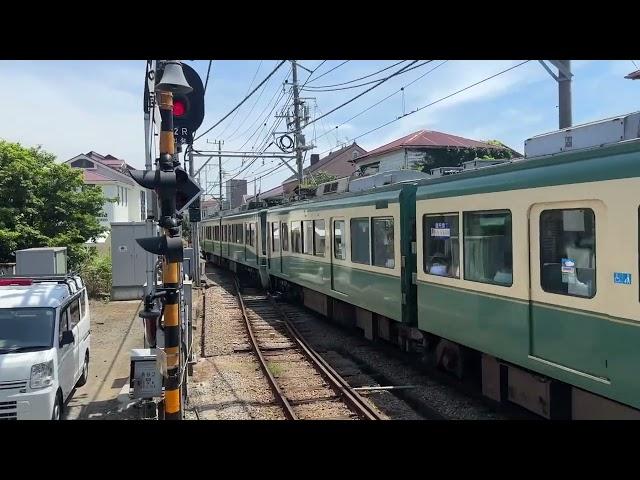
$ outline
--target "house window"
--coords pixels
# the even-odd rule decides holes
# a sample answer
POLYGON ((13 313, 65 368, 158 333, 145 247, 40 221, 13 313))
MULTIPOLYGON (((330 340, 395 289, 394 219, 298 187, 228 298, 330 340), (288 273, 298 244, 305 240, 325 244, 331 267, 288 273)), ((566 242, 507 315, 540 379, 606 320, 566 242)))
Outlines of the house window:
POLYGON ((94 169, 95 167, 94 163, 88 160, 84 159, 79 159, 70 163, 71 167, 77 168, 88 169, 94 169))
POLYGON ((355 159, 359 157, 360 156, 360 152, 358 150, 354 150, 352 153, 352 159, 355 159))

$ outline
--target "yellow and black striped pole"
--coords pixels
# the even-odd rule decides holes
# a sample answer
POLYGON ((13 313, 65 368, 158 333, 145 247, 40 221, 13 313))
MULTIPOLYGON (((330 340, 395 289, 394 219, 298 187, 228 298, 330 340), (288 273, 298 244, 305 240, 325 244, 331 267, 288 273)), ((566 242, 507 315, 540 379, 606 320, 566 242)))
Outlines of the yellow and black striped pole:
POLYGON ((155 85, 161 120, 160 137, 160 153, 156 171, 130 169, 129 173, 138 184, 156 192, 160 209, 158 224, 163 230, 163 235, 136 239, 138 243, 145 251, 163 257, 162 289, 151 288, 157 293, 148 294, 145 300, 145 309, 141 316, 151 322, 156 322, 161 313, 154 308, 155 299, 162 298, 164 306, 163 315, 167 375, 165 382, 164 406, 163 410, 165 419, 178 420, 182 419, 181 392, 181 376, 180 371, 182 366, 180 302, 181 284, 181 263, 183 259, 183 246, 180 230, 182 215, 178 214, 201 194, 201 189, 180 165, 179 161, 175 158, 175 143, 173 123, 173 94, 184 95, 193 90, 184 77, 180 61, 170 60, 163 62, 162 80, 155 85))
MULTIPOLYGON (((178 420, 182 419, 180 375, 180 323, 179 300, 180 274, 180 262, 171 262, 165 257, 163 265, 164 315, 164 323, 165 351, 167 364, 167 377, 165 383, 164 414, 166 420, 178 420)), ((175 146, 173 124, 173 94, 169 92, 159 92, 159 103, 161 118, 160 147, 160 157, 163 170, 173 166, 173 159, 175 151, 175 146)), ((161 205, 170 207, 162 210, 162 217, 175 215, 175 199, 159 198, 161 205)), ((176 237, 178 232, 178 228, 164 228, 164 235, 168 237, 176 237)))

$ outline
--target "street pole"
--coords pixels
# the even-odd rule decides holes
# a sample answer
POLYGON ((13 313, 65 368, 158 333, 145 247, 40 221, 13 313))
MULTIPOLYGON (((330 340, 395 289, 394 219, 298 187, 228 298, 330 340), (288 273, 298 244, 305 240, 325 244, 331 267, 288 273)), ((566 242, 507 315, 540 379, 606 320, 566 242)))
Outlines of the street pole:
POLYGON ((560 60, 559 62, 565 67, 565 71, 560 70, 558 77, 559 112, 559 129, 567 128, 572 126, 572 94, 571 89, 572 85, 571 74, 571 60, 560 60))
POLYGON ((295 60, 291 60, 292 66, 293 93, 294 101, 294 123, 295 127, 294 136, 296 157, 297 175, 300 189, 303 179, 302 150, 301 140, 302 138, 301 132, 299 109, 300 105, 299 94, 299 89, 297 75, 297 65, 295 60))

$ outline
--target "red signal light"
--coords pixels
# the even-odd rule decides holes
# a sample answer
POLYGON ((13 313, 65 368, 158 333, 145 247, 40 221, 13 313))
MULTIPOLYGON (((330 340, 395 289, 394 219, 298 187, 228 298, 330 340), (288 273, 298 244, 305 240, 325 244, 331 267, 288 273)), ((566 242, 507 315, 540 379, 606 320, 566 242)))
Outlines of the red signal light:
POLYGON ((173 109, 173 114, 175 117, 179 117, 183 116, 186 112, 186 106, 184 101, 182 100, 174 100, 173 109))

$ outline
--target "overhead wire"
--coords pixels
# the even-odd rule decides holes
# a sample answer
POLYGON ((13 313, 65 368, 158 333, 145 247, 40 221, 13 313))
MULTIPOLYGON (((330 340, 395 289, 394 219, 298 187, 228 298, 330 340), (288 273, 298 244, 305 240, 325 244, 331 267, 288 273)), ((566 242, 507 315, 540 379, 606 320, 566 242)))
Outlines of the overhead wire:
POLYGON ((269 74, 266 78, 262 80, 258 86, 242 100, 230 111, 212 126, 193 140, 195 141, 201 138, 223 122, 227 118, 245 103, 262 85, 268 81, 285 62, 287 60, 282 60, 269 74))
MULTIPOLYGON (((530 62, 530 60, 526 60, 510 67, 499 72, 467 86, 452 93, 438 99, 403 115, 389 121, 362 134, 357 136, 353 140, 360 138, 402 119, 445 100, 476 86, 492 79, 530 62)), ((321 155, 331 150, 327 150, 319 155, 321 155)))

